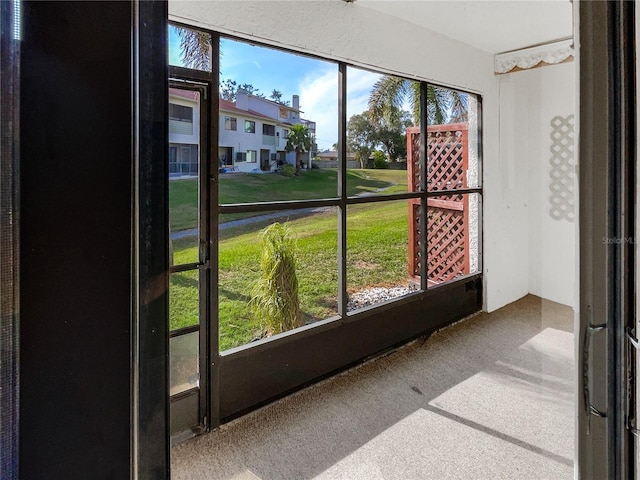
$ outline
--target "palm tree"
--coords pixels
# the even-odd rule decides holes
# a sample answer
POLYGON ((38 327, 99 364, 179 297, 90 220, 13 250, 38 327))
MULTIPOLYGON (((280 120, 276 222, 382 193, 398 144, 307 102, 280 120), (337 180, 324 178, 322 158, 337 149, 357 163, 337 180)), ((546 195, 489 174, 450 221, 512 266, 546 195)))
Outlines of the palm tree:
MULTIPOLYGON (((384 75, 374 85, 369 98, 369 109, 371 120, 376 123, 382 123, 393 124, 396 120, 397 112, 401 112, 404 101, 408 99, 411 106, 414 122, 417 126, 420 122, 420 83, 392 76, 384 75)), ((427 120, 429 124, 438 124, 462 122, 467 120, 468 98, 466 94, 446 88, 427 84, 427 120)))
POLYGON ((291 126, 289 132, 287 142, 285 149, 288 152, 296 151, 296 175, 299 174, 299 169, 302 163, 301 154, 310 150, 311 149, 312 141, 309 129, 306 125, 300 124, 291 126))
POLYGON ((202 70, 211 70, 211 38, 210 34, 203 32, 180 27, 172 27, 175 28, 180 38, 181 58, 186 67, 202 70))

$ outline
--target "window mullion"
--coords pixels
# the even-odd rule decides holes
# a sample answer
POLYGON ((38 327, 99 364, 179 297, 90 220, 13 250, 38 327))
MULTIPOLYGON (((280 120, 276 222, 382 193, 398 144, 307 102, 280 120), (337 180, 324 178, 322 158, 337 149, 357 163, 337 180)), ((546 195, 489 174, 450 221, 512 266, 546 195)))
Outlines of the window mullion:
POLYGON ((428 125, 427 106, 427 82, 420 82, 420 155, 419 159, 420 169, 420 186, 421 198, 420 221, 420 288, 425 291, 428 287, 428 261, 427 257, 428 253, 427 242, 428 215, 427 208, 427 179, 428 173, 427 168, 427 129, 428 125))
POLYGON ((338 173, 338 195, 340 202, 338 212, 338 313, 344 320, 347 314, 347 304, 348 300, 347 289, 347 176, 347 156, 346 152, 347 130, 347 65, 343 62, 339 63, 338 80, 338 153, 339 164, 338 173))

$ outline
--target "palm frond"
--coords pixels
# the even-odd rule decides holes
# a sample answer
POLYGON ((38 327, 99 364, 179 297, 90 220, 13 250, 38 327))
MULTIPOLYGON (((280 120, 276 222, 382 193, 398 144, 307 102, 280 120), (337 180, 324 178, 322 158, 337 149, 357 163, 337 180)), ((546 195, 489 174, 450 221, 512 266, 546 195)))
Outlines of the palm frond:
POLYGON ((199 31, 182 28, 176 28, 180 38, 181 58, 186 67, 202 70, 211 70, 211 38, 209 34, 199 31))
POLYGON ((370 94, 368 106, 370 116, 372 121, 378 123, 384 121, 391 122, 390 114, 391 115, 400 110, 408 93, 409 82, 401 78, 385 75, 378 80, 374 85, 370 94))
POLYGON ((469 98, 467 94, 455 91, 452 91, 451 100, 451 108, 450 121, 455 123, 468 122, 468 106, 469 98))

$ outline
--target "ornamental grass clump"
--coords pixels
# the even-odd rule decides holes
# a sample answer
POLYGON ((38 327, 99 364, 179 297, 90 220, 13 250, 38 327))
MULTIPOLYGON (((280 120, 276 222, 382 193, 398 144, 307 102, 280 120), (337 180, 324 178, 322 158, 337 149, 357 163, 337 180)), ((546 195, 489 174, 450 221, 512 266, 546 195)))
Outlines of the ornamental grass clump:
POLYGON ((260 276, 254 285, 250 304, 252 311, 259 319, 263 325, 268 336, 296 328, 302 325, 302 320, 299 303, 298 284, 296 273, 296 244, 288 227, 277 222, 262 230, 259 236, 261 245, 260 276))

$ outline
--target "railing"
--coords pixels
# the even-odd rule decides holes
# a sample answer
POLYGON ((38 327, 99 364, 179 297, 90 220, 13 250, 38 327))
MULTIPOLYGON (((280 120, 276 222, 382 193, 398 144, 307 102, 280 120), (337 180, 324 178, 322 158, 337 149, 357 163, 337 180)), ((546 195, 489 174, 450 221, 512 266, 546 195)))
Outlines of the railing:
MULTIPOLYGON (((427 128, 427 191, 440 191, 447 190, 447 194, 427 199, 427 276, 429 285, 439 284, 469 273, 469 210, 468 195, 455 194, 455 190, 467 188, 468 152, 468 124, 451 124, 449 125, 432 125, 427 128)), ((420 199, 411 199, 409 207, 409 273, 414 279, 420 280, 420 199)), ((418 191, 420 187, 420 127, 409 127, 407 131, 407 166, 409 191, 418 191)))

